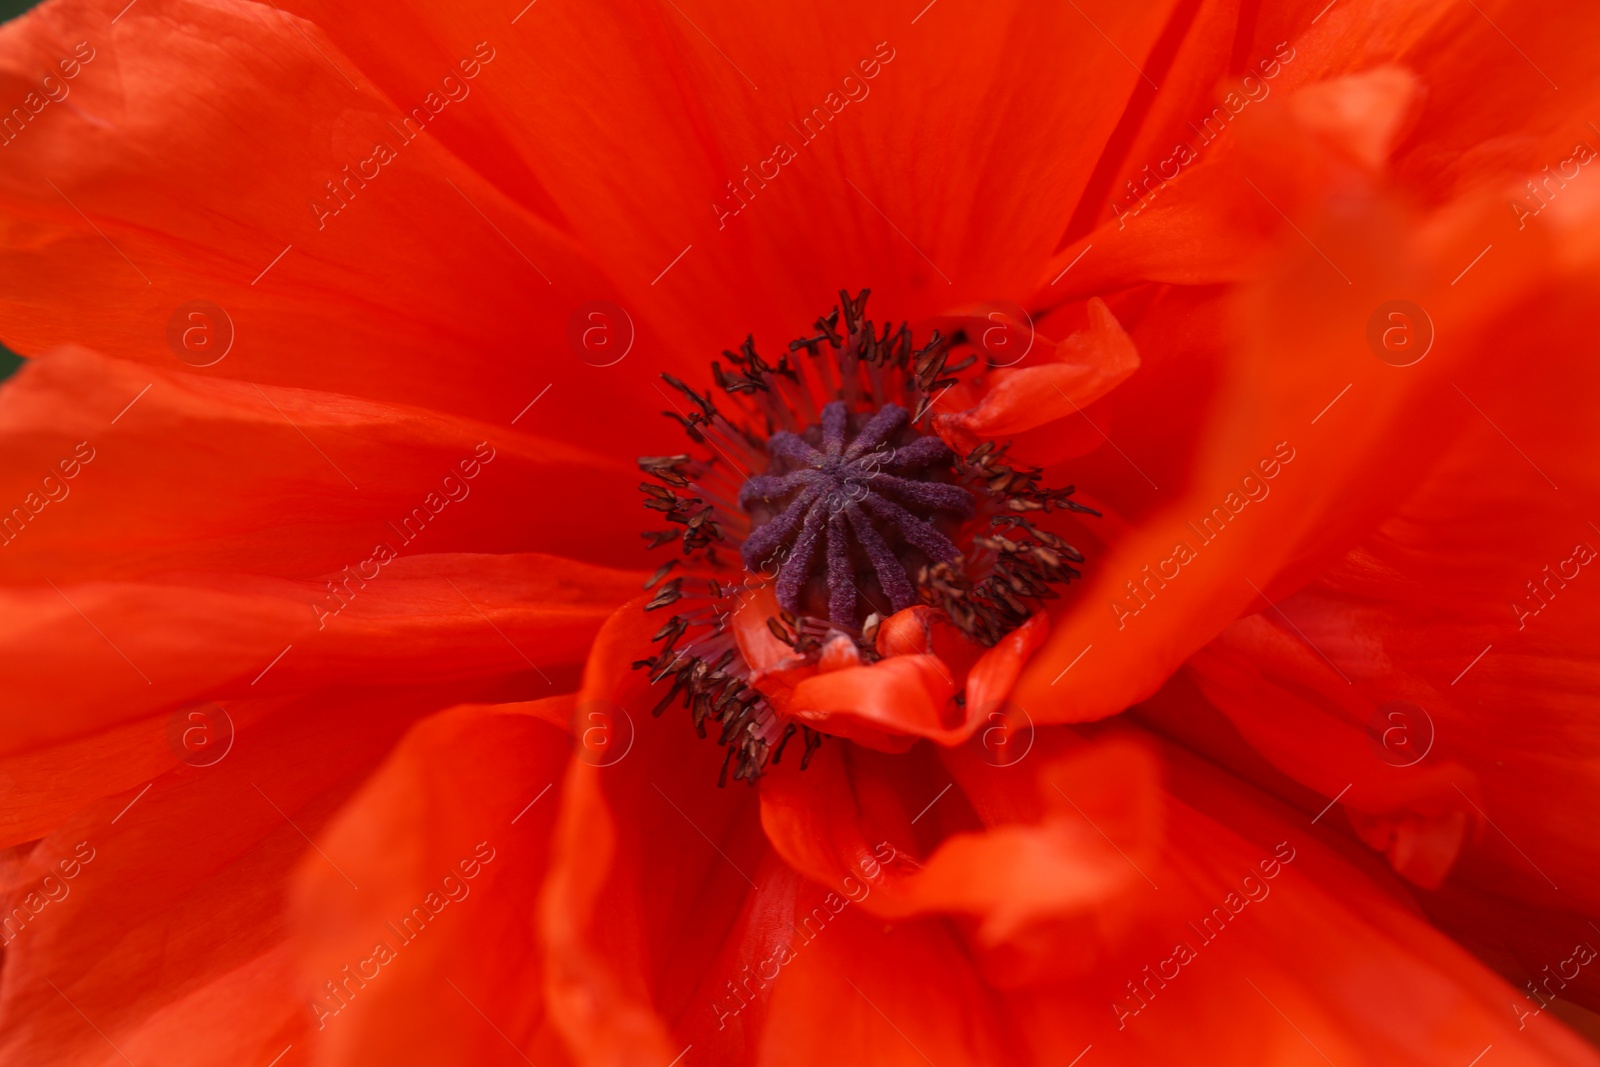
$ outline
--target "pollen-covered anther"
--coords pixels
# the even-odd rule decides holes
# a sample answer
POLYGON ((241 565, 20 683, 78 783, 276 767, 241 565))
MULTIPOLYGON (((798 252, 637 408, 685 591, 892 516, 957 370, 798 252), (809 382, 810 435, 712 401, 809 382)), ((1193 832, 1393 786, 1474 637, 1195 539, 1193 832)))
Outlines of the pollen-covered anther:
POLYGON ((974 535, 963 568, 939 561, 917 575, 926 601, 944 610, 955 625, 981 644, 989 646, 1025 621, 1033 609, 1026 601, 1057 597, 1054 587, 1082 576, 1072 564, 1084 562, 1083 554, 1058 535, 1037 525, 1033 517, 1054 510, 1099 515, 1097 511, 1071 500, 1075 488, 1054 489, 1040 485, 1042 474, 1037 468, 1017 469, 1004 464, 1006 448, 986 441, 955 465, 957 480, 986 488, 990 533, 974 535))

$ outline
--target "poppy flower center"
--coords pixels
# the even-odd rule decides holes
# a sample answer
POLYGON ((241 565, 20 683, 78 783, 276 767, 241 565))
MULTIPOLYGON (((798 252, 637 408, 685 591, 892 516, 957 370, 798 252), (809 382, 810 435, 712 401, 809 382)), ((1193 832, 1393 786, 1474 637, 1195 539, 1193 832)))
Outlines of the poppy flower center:
POLYGON ((823 407, 820 423, 799 432, 779 431, 766 444, 771 464, 766 473, 752 477, 739 489, 739 503, 751 520, 752 532, 740 548, 743 562, 750 573, 777 572, 775 594, 780 605, 792 614, 824 618, 844 629, 859 630, 863 609, 885 616, 920 602, 913 580, 921 569, 935 563, 955 563, 961 552, 950 536, 951 519, 969 519, 975 511, 970 491, 950 483, 953 454, 940 438, 917 433, 909 427, 907 409, 890 402, 871 415, 853 412, 836 400, 823 407))
POLYGON ((753 337, 711 364, 712 388, 698 389, 666 373, 662 379, 688 402, 673 397, 667 416, 680 424, 695 447, 691 452, 639 458, 644 504, 668 525, 644 534, 650 548, 682 547, 647 580, 646 612, 671 612, 654 635, 655 652, 633 665, 670 684, 653 714, 682 701, 702 737, 712 722, 727 752, 721 777, 754 781, 799 737, 803 768, 823 735, 785 706, 793 678, 820 669, 823 649, 840 636, 851 643, 858 663, 878 661, 877 623, 917 604, 932 607, 977 646, 993 646, 1077 576, 1083 556, 1054 529, 1052 512, 1095 512, 1072 501, 1073 488, 1047 488, 1040 469, 1010 465, 1007 446, 988 440, 961 456, 934 432, 933 408, 967 372, 982 373, 976 353, 951 359, 964 339, 933 334, 918 348, 907 325, 877 327, 864 315, 868 291, 853 296, 841 291, 839 305, 814 323, 816 334, 795 339, 773 360, 759 353, 753 337), (765 632, 788 649, 775 653, 765 632))

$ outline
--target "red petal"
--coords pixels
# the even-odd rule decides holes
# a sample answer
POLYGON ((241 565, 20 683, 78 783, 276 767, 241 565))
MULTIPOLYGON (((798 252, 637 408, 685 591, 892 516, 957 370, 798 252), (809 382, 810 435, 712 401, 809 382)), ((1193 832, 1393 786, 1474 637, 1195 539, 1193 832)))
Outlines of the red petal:
POLYGON ((987 393, 975 408, 958 415, 939 415, 934 420, 939 432, 963 452, 971 450, 981 440, 1015 435, 1055 421, 1080 415, 1081 410, 1108 393, 1137 370, 1140 361, 1134 345, 1102 301, 1093 298, 1088 302, 1089 331, 1072 335, 1023 366, 995 371, 989 376, 987 393))
POLYGON ((945 743, 956 743, 968 736, 978 720, 969 716, 958 723, 947 722, 957 688, 948 668, 934 655, 900 655, 870 665, 819 674, 798 683, 786 713, 820 730, 886 752, 904 752, 916 737, 936 738, 945 743))
POLYGON ((328 1064, 366 1062, 504 1064, 561 1061, 565 1051, 546 1018, 539 991, 543 981, 542 953, 531 916, 545 875, 548 844, 557 815, 559 782, 573 744, 567 732, 539 720, 552 712, 566 721, 575 707, 571 694, 534 705, 456 708, 419 722, 320 838, 319 848, 339 862, 337 870, 314 853, 299 865, 292 920, 298 959, 296 989, 309 1005, 317 1057, 328 1064))

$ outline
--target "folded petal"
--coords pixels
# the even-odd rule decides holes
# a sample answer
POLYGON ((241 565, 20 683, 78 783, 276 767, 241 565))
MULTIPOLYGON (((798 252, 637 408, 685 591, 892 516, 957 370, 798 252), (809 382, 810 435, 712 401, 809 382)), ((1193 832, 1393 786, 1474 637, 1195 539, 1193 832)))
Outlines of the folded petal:
POLYGON ((1171 502, 1147 510, 1137 527, 1097 560, 1066 613, 1057 613, 1049 642, 1020 679, 1015 698, 1028 707, 1050 701, 1052 684, 1066 691, 1050 713, 1092 719, 1117 711, 1152 693, 1179 662, 1243 612, 1265 609, 1343 554, 1407 496, 1456 438, 1484 416, 1462 401, 1461 382, 1496 380, 1501 353, 1522 343, 1524 309, 1592 274, 1574 247, 1582 240, 1553 230, 1506 241, 1504 258, 1479 262, 1470 295, 1451 283, 1480 251, 1484 232, 1514 235, 1513 219, 1500 217, 1492 200, 1479 199, 1433 219, 1433 229, 1399 221, 1401 208, 1375 193, 1370 200, 1341 199, 1339 227, 1313 230, 1301 253, 1285 253, 1298 266, 1240 293, 1233 307, 1230 347, 1198 441, 1204 442, 1171 502), (1422 361, 1400 368, 1374 354, 1364 340, 1395 291, 1410 292, 1427 310, 1414 328, 1462 338, 1462 344, 1435 344, 1422 361), (1348 268, 1348 286, 1324 255, 1348 268), (1413 234, 1394 248, 1394 234, 1413 234))
POLYGON ((30 894, 52 891, 58 899, 37 910, 22 928, 8 930, 4 978, 0 990, 0 1054, 15 1062, 95 1062, 116 1057, 109 1044, 151 1062, 199 1064, 230 1060, 251 1044, 246 1059, 264 1061, 308 1037, 316 1020, 285 978, 283 907, 290 870, 303 853, 334 866, 339 859, 308 844, 433 694, 422 689, 386 699, 305 700, 281 709, 270 727, 241 731, 227 755, 208 768, 181 766, 138 788, 94 802, 66 820, 34 847, 6 890, 5 914, 27 906, 30 894), (181 1005, 205 1006, 207 1026, 178 1025, 176 1015, 181 1005))
POLYGON ((462 706, 425 719, 415 726, 321 836, 320 847, 340 860, 337 871, 315 854, 299 865, 291 922, 298 963, 295 986, 315 1018, 313 1052, 317 1062, 486 1063, 561 1062, 564 1054, 541 1000, 542 956, 532 914, 545 871, 558 800, 555 791, 573 744, 566 730, 543 721, 548 715, 569 719, 575 702, 569 694, 532 705, 462 706))
MULTIPOLYGON (((1404 896, 1314 836, 1307 818, 1285 812, 1238 782, 1172 750, 1160 750, 1161 788, 1150 819, 1128 821, 1109 800, 1112 782, 1127 788, 1148 773, 1114 744, 1084 750, 1067 766, 1047 759, 1056 741, 1040 735, 1046 760, 996 768, 958 748, 945 757, 953 778, 990 833, 991 865, 1029 839, 1052 826, 1052 806, 1072 815, 1086 860, 1091 841, 1132 880, 1117 893, 1078 895, 1072 879, 1047 878, 990 896, 987 923, 962 926, 985 980, 1006 989, 1007 1032, 1044 1063, 1089 1046, 1119 1063, 1166 1062, 1177 1047, 1202 1048, 1219 1063, 1251 1061, 1250 1047, 1265 1040, 1286 1060, 1366 1062, 1447 1063, 1464 1049, 1470 1059, 1490 1044, 1528 1062, 1584 1061, 1593 1054, 1546 1018, 1539 1034, 1520 1030, 1514 1005, 1524 1000, 1417 916, 1404 896), (1018 908, 1018 897, 1054 911, 1058 926, 1039 923, 1011 947, 986 936, 1018 908), (1381 1021, 1368 1017, 1389 1001, 1381 1021), (1050 779, 1060 788, 1034 791, 1050 779)), ((871 774, 859 773, 813 826, 774 839, 787 855, 807 841, 832 840, 843 846, 826 877, 835 882, 861 863, 852 836, 884 855, 880 837, 906 858, 917 850, 896 832, 871 774)), ((936 850, 920 874, 896 877, 889 869, 859 905, 866 911, 929 878, 942 853, 936 850)), ((904 923, 871 935, 875 950, 890 952, 904 923)), ((945 795, 936 808, 961 821, 962 800, 945 795)), ((764 796, 764 813, 773 829, 789 822, 764 796)), ((973 834, 956 834, 941 849, 976 847, 973 834)), ((985 866, 963 868, 968 885, 981 884, 985 866)), ((984 1006, 967 1009, 973 1030, 983 1026, 984 1006)), ((914 1042, 923 1023, 896 1019, 914 1042)))
POLYGON ((713 742, 695 737, 686 715, 676 709, 656 719, 647 712, 659 701, 644 672, 629 667, 648 646, 658 623, 634 604, 620 610, 600 631, 577 701, 578 712, 602 715, 608 734, 626 732, 633 742, 625 748, 589 747, 586 756, 572 762, 560 786, 560 812, 551 849, 550 873, 540 897, 536 921, 545 945, 545 992, 550 1014, 578 1063, 617 1064, 670 1060, 681 1051, 662 1019, 710 1012, 694 1002, 696 990, 745 902, 770 853, 759 826, 753 793, 748 787, 715 788, 723 753, 713 742))
MULTIPOLYGON (((615 604, 637 590, 639 575, 537 554, 418 554, 379 565, 368 558, 360 575, 334 575, 340 584, 283 581, 247 575, 184 575, 168 581, 86 583, 0 594, 14 606, 12 632, 0 641, 0 677, 28 701, 48 702, 57 712, 49 718, 17 713, 7 720, 6 749, 15 753, 81 738, 83 745, 70 751, 116 760, 122 750, 91 734, 193 701, 219 701, 225 709, 263 697, 316 693, 334 672, 347 685, 379 688, 402 685, 454 687, 457 700, 516 681, 539 693, 573 682, 590 640, 615 604)), ((105 781, 86 776, 79 788, 102 789, 105 781)), ((129 771, 113 770, 113 781, 129 771)))
POLYGON ((550 387, 529 419, 564 438, 623 440, 640 435, 656 402, 647 377, 594 366, 569 347, 566 328, 585 303, 617 296, 577 247, 438 144, 438 133, 486 101, 465 94, 499 76, 508 62, 482 64, 475 79, 462 79, 458 59, 479 60, 471 47, 442 59, 427 88, 388 99, 356 63, 316 27, 279 9, 235 0, 146 0, 106 26, 104 12, 81 2, 53 3, 7 25, 0 37, 0 68, 19 81, 71 59, 78 76, 57 83, 70 93, 8 137, 0 213, 9 236, 0 264, 8 346, 32 356, 69 341, 149 365, 215 378, 321 390, 435 407, 505 425, 550 387), (633 417, 599 422, 572 400, 601 385, 633 417), (440 77, 450 77, 457 103, 443 97, 440 77))
POLYGON ((305 579, 362 563, 380 539, 402 554, 415 542, 430 551, 544 551, 594 560, 642 559, 637 537, 619 522, 580 529, 578 522, 540 522, 552 512, 548 493, 583 493, 590 515, 635 516, 627 463, 611 453, 603 457, 564 443, 429 410, 332 394, 202 378, 190 373, 149 368, 78 349, 64 349, 30 362, 0 395, 0 435, 11 459, 0 482, 7 506, 0 580, 143 575, 162 570, 227 569, 305 579))
MULTIPOLYGON (((1360 812, 1418 808, 1398 791, 1399 782, 1429 780, 1433 813, 1464 819, 1459 878, 1465 885, 1547 908, 1588 910, 1600 905, 1591 887, 1600 861, 1584 828, 1593 813, 1597 743, 1593 729, 1596 600, 1585 591, 1599 540, 1585 502, 1595 491, 1594 445, 1580 422, 1553 412, 1543 381, 1517 376, 1508 381, 1463 379, 1456 400, 1477 422, 1387 522, 1338 567, 1261 618, 1237 622, 1192 664, 1209 697, 1278 767, 1329 797, 1354 781, 1345 803, 1360 812), (1347 740, 1340 744, 1325 735, 1335 720, 1347 740), (1412 737, 1409 749, 1383 743, 1403 739, 1396 726, 1412 737), (1558 811, 1548 801, 1553 794, 1565 797, 1558 811), (1269 698, 1258 678, 1281 692, 1269 698)), ((1600 383, 1585 363, 1558 357, 1551 366, 1565 402, 1586 410, 1600 395, 1600 383)), ((1541 327, 1556 333, 1576 323, 1577 304, 1551 300, 1541 327)))
POLYGON ((989 377, 989 388, 979 403, 967 412, 936 417, 935 426, 962 451, 969 451, 982 440, 1010 436, 1080 414, 1082 409, 1107 394, 1136 370, 1139 364, 1137 350, 1102 300, 1094 299, 1088 302, 1089 330, 1073 335, 1022 365, 993 372, 989 377))

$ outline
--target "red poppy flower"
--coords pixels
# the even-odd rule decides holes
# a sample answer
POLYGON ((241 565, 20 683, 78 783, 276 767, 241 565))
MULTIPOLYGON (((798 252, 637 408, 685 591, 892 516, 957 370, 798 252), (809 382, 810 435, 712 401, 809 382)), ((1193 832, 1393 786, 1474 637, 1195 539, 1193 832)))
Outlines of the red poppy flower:
POLYGON ((12 1063, 1094 1063, 1589 1064, 1597 990, 1593 582, 1595 457, 1582 415, 1600 389, 1583 341, 1596 286, 1596 12, 1447 1, 849 6, 824 4, 356 5, 143 0, 116 11, 52 0, 0 30, 0 340, 31 358, 0 390, 0 585, 6 725, 0 1047, 12 1063))

